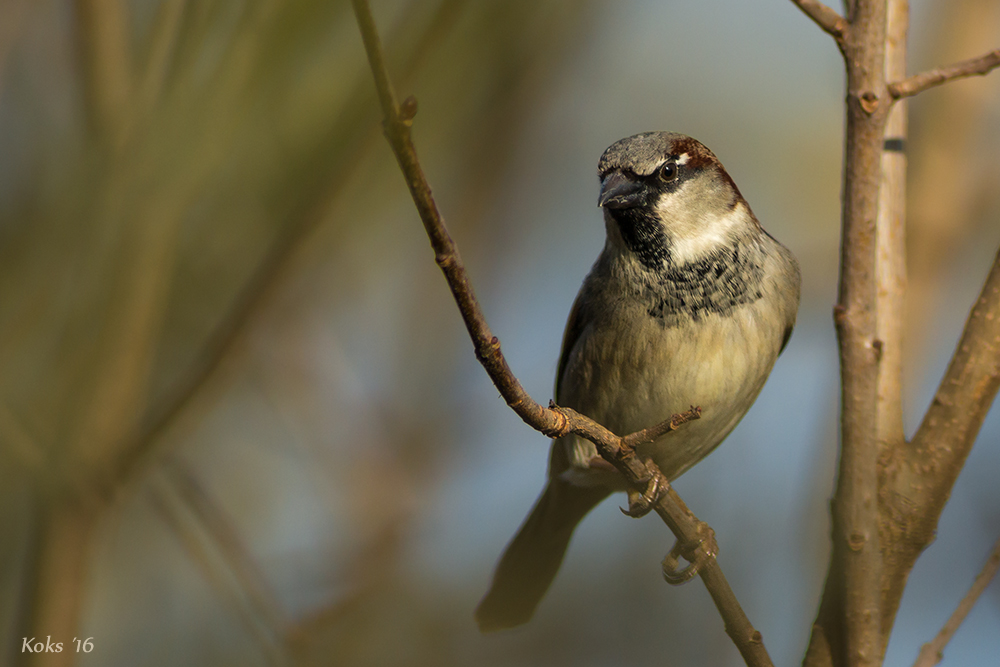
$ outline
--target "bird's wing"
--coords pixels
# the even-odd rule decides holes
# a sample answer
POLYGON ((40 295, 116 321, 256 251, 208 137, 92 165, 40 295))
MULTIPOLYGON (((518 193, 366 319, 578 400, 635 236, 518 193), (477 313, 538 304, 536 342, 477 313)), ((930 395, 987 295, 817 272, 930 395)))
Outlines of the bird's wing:
POLYGON ((564 399, 561 394, 561 386, 570 355, 580 336, 590 322, 590 315, 587 309, 581 305, 584 290, 580 291, 574 302, 568 317, 562 343, 561 351, 557 369, 555 387, 555 399, 557 403, 564 399))

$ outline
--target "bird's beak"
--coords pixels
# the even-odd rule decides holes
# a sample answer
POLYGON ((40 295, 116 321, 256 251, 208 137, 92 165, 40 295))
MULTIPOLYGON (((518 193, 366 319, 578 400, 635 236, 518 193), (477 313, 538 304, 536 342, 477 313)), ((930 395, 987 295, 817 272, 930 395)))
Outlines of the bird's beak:
POLYGON ((644 183, 633 179, 618 171, 611 171, 603 180, 598 203, 600 207, 611 209, 622 209, 633 208, 645 205, 647 201, 648 189, 644 183))

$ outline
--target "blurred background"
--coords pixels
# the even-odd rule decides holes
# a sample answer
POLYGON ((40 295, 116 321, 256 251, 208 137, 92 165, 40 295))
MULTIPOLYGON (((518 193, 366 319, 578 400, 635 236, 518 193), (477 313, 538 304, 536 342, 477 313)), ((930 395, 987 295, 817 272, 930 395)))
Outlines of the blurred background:
MULTIPOLYGON (((742 665, 702 584, 668 587, 658 567, 673 538, 656 519, 626 520, 608 500, 583 523, 552 589, 529 626, 482 637, 471 618, 497 558, 542 488, 549 444, 508 410, 480 368, 379 126, 374 87, 347 1, 1 0, 0 10, 0 664, 159 665, 742 665), (21 651, 24 636, 64 642, 64 653, 33 663, 21 651), (91 639, 93 651, 76 653, 72 638, 91 639)), ((718 451, 676 483, 683 498, 718 534, 723 569, 778 665, 801 661, 828 563, 828 506, 836 460, 837 357, 830 313, 836 293, 843 83, 841 61, 833 42, 788 1, 618 2, 555 0, 372 0, 398 90, 420 100, 413 133, 428 177, 513 370, 538 402, 550 399, 563 325, 578 286, 603 244, 595 164, 606 145, 641 130, 668 129, 698 137, 720 157, 766 228, 796 253, 803 267, 803 303, 796 332, 754 408, 718 451)), ((918 425, 1000 242, 1000 74, 928 91, 911 103, 907 434, 918 425)), ((917 563, 896 624, 886 664, 909 666, 964 594, 1000 531, 1000 421, 991 413, 943 515, 937 540, 917 563)), ((1000 43, 1000 5, 989 0, 913 0, 910 71, 979 55, 1000 43)), ((945 653, 944 665, 992 665, 1000 651, 1000 586, 986 592, 945 653)))

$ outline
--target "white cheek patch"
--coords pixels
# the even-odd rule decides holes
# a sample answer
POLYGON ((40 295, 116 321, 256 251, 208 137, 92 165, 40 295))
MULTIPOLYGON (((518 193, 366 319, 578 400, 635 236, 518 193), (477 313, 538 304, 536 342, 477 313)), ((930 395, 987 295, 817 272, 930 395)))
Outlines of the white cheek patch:
POLYGON ((671 243, 670 250, 673 261, 678 264, 684 264, 701 259, 706 255, 724 245, 729 245, 734 230, 746 224, 746 216, 745 205, 741 203, 720 215, 717 210, 707 210, 697 207, 684 206, 678 197, 679 193, 674 193, 662 198, 656 207, 661 218, 666 222, 665 227, 671 243))

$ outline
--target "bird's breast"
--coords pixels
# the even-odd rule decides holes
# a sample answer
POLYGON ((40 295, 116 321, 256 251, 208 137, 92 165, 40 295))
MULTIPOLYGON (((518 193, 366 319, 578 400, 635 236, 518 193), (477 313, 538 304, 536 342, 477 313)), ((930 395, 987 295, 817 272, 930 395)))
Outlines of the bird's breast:
MULTIPOLYGON (((668 324, 641 301, 621 300, 601 317, 594 318, 582 332, 568 358, 561 384, 559 403, 578 410, 622 436, 649 427, 693 406, 702 407, 702 418, 639 449, 640 456, 650 456, 670 479, 675 478, 717 446, 745 414, 761 389, 779 353, 784 333, 784 319, 770 300, 760 298, 735 304, 723 311, 708 309, 684 317, 671 310, 673 318, 668 324)), ((571 435, 556 445, 567 447, 571 468, 584 468, 597 451, 592 443, 571 435)))

